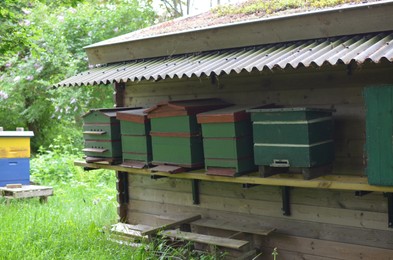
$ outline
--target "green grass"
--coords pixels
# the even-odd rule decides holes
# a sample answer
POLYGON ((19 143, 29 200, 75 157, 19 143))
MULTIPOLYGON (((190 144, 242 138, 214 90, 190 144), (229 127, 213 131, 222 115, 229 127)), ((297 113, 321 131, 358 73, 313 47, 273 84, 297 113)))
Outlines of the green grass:
POLYGON ((144 244, 136 248, 110 241, 110 225, 117 222, 117 203, 115 199, 116 192, 114 172, 98 170, 85 173, 91 175, 96 175, 96 178, 88 177, 94 181, 69 184, 63 183, 54 185, 54 196, 48 198, 48 203, 41 205, 38 198, 12 200, 8 206, 4 198, 0 198, 0 259, 14 260, 57 259, 129 259, 133 260, 142 259, 217 259, 216 257, 207 255, 196 255, 191 249, 190 244, 179 247, 172 247, 166 244, 165 239, 157 240, 148 244, 144 244), (106 182, 96 183, 104 178, 106 182))
POLYGON ((0 197, 0 260, 71 259, 125 259, 129 260, 150 259, 217 259, 214 257, 206 255, 199 256, 194 254, 188 245, 174 248, 167 245, 164 239, 154 241, 136 248, 110 241, 110 226, 117 222, 116 179, 114 171, 97 170, 85 172, 81 167, 75 167, 72 162, 83 155, 65 150, 73 145, 58 145, 62 138, 58 138, 49 150, 43 150, 31 160, 31 179, 35 182, 45 185, 51 185, 54 189, 54 196, 49 197, 47 204, 40 204, 38 198, 11 200, 9 206, 4 198, 0 197))
POLYGON ((109 232, 106 228, 117 221, 115 194, 115 182, 110 185, 95 186, 87 184, 54 186, 55 195, 49 198, 47 204, 40 204, 38 198, 18 200, 12 200, 8 206, 4 198, 0 198, 0 259, 142 259, 141 250, 137 250, 108 241, 109 232))

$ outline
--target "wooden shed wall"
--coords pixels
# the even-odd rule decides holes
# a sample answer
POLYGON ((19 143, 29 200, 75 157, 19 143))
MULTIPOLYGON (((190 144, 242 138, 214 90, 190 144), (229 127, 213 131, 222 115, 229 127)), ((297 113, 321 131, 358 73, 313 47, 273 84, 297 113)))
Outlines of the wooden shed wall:
MULTIPOLYGON (((225 221, 230 221, 244 225, 250 224, 277 228, 275 234, 267 238, 255 237, 255 244, 268 255, 274 247, 293 255, 293 259, 304 259, 305 255, 318 256, 323 256, 327 259, 378 259, 373 257, 374 251, 380 259, 390 259, 393 255, 393 231, 387 227, 387 204, 381 193, 375 193, 360 197, 355 197, 353 192, 295 188, 291 190, 291 217, 283 216, 281 209, 281 194, 280 187, 259 186, 244 190, 240 184, 210 182, 204 181, 200 183, 200 205, 192 205, 191 181, 178 179, 163 179, 153 180, 145 176, 129 175, 129 194, 128 217, 127 222, 135 224, 140 223, 153 225, 161 223, 151 223, 153 215, 179 215, 187 213, 201 214, 205 218, 210 218, 225 221)), ((209 234, 217 234, 215 230, 203 230, 209 234)))
MULTIPOLYGON (((200 205, 192 205, 191 180, 165 179, 152 180, 148 177, 129 174, 129 198, 127 223, 149 223, 151 215, 180 214, 186 212, 197 213, 209 218, 235 221, 241 223, 253 223, 277 228, 277 232, 268 238, 255 237, 256 246, 261 247, 267 260, 273 247, 278 247, 283 259, 393 259, 393 230, 388 228, 387 205, 386 200, 381 193, 374 193, 361 197, 355 197, 352 191, 341 191, 295 188, 291 188, 291 217, 283 216, 280 187, 259 186, 244 190, 239 184, 202 181, 200 185, 200 205)), ((274 103, 286 106, 301 106, 335 108, 335 153, 334 174, 364 175, 365 113, 362 91, 365 86, 388 84, 393 84, 393 65, 384 62, 378 65, 348 66, 342 65, 333 67, 290 69, 271 72, 255 72, 221 76, 217 78, 166 79, 156 82, 147 82, 131 83, 126 86, 124 98, 125 105, 146 106, 169 100, 217 97, 238 104, 259 104, 274 103)), ((213 229, 207 232, 220 232, 213 229)))
POLYGON ((142 82, 129 84, 126 88, 125 95, 125 104, 140 106, 152 105, 169 100, 202 98, 211 97, 218 97, 237 104, 258 104, 274 103, 286 106, 301 106, 333 108, 338 112, 334 113, 335 127, 335 158, 334 172, 344 174, 363 175, 364 171, 365 116, 364 102, 362 93, 365 86, 393 83, 393 67, 389 64, 382 64, 378 65, 365 65, 361 67, 343 65, 334 67, 327 67, 315 69, 290 69, 271 72, 258 72, 250 73, 246 72, 239 75, 231 75, 221 76, 216 79, 206 77, 202 78, 163 80, 156 82, 142 82))

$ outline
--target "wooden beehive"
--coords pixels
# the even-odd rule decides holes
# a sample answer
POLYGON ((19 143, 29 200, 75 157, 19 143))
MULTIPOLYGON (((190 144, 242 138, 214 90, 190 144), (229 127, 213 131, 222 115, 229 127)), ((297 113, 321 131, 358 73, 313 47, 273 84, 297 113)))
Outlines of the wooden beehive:
POLYGON ((116 112, 137 109, 135 108, 123 108, 103 109, 93 109, 83 116, 84 123, 83 126, 83 134, 85 142, 83 152, 85 153, 87 162, 103 161, 116 162, 121 161, 122 155, 121 140, 120 127, 120 123, 118 119, 116 119, 116 112))
POLYGON ((204 166, 203 148, 200 125, 197 123, 196 114, 229 106, 230 104, 219 99, 200 99, 195 100, 171 101, 167 103, 157 105, 148 110, 148 116, 151 121, 151 131, 153 155, 153 164, 161 164, 174 165, 187 168, 198 168, 204 166))
POLYGON ((142 168, 149 165, 152 159, 152 153, 150 131, 150 121, 147 117, 146 108, 142 109, 138 109, 129 111, 125 111, 117 112, 117 119, 120 120, 121 131, 123 166, 135 168, 142 168))
POLYGON ((253 122, 254 155, 255 165, 280 168, 298 167, 303 169, 317 167, 331 164, 334 158, 333 125, 332 112, 335 110, 326 109, 304 108, 275 108, 271 109, 251 109, 251 118, 253 122))
POLYGON ((251 107, 239 106, 233 106, 225 108, 211 111, 199 114, 197 116, 198 123, 202 125, 203 144, 204 150, 205 166, 208 175, 215 175, 236 176, 257 169, 254 163, 253 152, 252 125, 250 118, 250 114, 245 111, 251 107))
POLYGON ((17 183, 21 184, 26 185, 30 184, 30 138, 34 136, 34 133, 31 131, 0 131, 0 186, 5 186, 8 184, 17 183))

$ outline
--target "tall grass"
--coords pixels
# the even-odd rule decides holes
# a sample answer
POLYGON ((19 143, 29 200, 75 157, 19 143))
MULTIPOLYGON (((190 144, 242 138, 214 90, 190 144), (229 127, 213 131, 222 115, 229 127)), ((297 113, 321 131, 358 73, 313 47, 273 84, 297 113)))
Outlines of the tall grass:
POLYGON ((142 259, 138 251, 108 241, 108 231, 104 227, 116 222, 116 203, 114 197, 114 186, 110 189, 112 185, 93 187, 89 184, 81 185, 63 185, 54 185, 55 196, 49 198, 47 204, 40 204, 38 199, 13 200, 8 206, 4 199, 0 199, 0 259, 142 259))
POLYGON ((172 248, 166 244, 164 240, 157 240, 149 244, 134 248, 110 241, 110 225, 117 222, 116 180, 114 171, 97 170, 86 172, 79 167, 73 167, 73 161, 77 158, 81 158, 81 154, 72 150, 73 145, 64 141, 60 136, 48 150, 41 149, 41 153, 33 158, 31 162, 32 181, 45 185, 51 185, 54 189, 54 196, 49 197, 47 204, 40 204, 38 198, 14 200, 8 205, 4 198, 0 198, 0 260, 71 259, 85 260, 96 259, 129 259, 133 260, 146 259, 214 259, 214 257, 193 255, 189 247, 172 248))

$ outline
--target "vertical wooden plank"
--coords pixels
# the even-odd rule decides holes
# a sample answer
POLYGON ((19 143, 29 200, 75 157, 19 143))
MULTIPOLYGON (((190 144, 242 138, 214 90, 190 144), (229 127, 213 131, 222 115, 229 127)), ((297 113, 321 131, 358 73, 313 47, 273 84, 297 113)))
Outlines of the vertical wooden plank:
MULTIPOLYGON (((116 171, 117 183, 116 181, 118 207, 117 211, 118 215, 118 222, 126 222, 127 220, 128 203, 129 199, 128 190, 128 173, 124 172, 116 171)), ((114 101, 116 107, 123 107, 125 104, 125 83, 120 83, 114 82, 114 101)))
POLYGON ((123 107, 125 104, 125 83, 119 83, 115 82, 114 85, 114 102, 116 107, 123 107))
POLYGON ((119 222, 126 222, 127 218, 127 214, 129 198, 128 185, 128 173, 126 172, 122 172, 118 171, 116 172, 117 180, 116 186, 117 190, 118 211, 119 222))
POLYGON ((393 185, 393 146, 392 142, 393 126, 393 101, 392 97, 393 91, 393 86, 386 86, 382 87, 370 87, 365 89, 366 113, 366 138, 367 160, 367 170, 366 170, 370 184, 377 185, 393 185))

